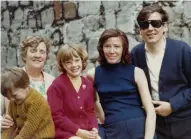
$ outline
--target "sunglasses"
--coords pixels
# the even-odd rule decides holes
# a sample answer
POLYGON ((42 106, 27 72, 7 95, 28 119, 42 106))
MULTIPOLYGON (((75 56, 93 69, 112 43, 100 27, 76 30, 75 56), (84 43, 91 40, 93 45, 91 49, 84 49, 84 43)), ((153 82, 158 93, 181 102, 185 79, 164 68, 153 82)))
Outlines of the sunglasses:
POLYGON ((148 28, 150 23, 152 26, 152 27, 156 28, 160 28, 164 23, 160 20, 148 20, 146 21, 139 21, 138 23, 140 28, 144 30, 148 28))

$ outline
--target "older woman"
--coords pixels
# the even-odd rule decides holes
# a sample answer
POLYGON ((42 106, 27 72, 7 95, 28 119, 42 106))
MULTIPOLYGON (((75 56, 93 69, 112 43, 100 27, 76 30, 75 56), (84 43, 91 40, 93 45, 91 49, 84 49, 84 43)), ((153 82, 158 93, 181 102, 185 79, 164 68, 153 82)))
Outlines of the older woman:
MULTIPOLYGON (((51 75, 43 71, 43 68, 46 61, 47 60, 50 46, 48 42, 46 40, 39 36, 30 36, 21 42, 20 47, 20 54, 22 59, 25 64, 26 65, 22 68, 25 70, 29 77, 30 81, 30 86, 38 91, 41 95, 45 97, 45 100, 47 97, 46 93, 47 91, 47 90, 55 78, 51 75)), ((12 119, 9 115, 5 115, 3 119, 2 118, 1 128, 8 128, 14 124, 12 119)), ((6 109, 7 111, 9 101, 7 99, 6 105, 6 109)))

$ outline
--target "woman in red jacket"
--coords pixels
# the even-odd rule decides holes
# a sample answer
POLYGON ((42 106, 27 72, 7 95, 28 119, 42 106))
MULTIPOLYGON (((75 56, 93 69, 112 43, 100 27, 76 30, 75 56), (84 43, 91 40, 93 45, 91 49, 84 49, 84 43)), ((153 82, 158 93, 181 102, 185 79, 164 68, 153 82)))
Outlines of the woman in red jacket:
POLYGON ((56 134, 55 138, 70 139, 96 139, 100 138, 98 135, 98 129, 97 131, 98 126, 95 114, 94 105, 94 92, 92 82, 81 76, 82 71, 85 69, 87 62, 88 57, 86 51, 79 47, 74 46, 64 45, 59 49, 57 56, 57 61, 58 67, 62 74, 55 79, 52 84, 49 88, 47 94, 48 92, 48 100, 51 110, 53 118, 55 125, 56 134))

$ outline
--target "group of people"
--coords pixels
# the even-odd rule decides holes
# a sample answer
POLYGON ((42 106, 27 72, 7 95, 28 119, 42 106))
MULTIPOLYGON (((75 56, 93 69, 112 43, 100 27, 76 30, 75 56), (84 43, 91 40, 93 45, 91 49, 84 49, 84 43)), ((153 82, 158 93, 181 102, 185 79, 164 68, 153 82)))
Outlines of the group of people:
POLYGON ((183 41, 166 38, 168 19, 168 15, 161 7, 156 4, 144 6, 137 16, 137 22, 139 26, 139 31, 141 36, 144 41, 133 48, 132 52, 129 52, 129 41, 125 33, 118 29, 107 29, 101 35, 98 42, 97 49, 99 53, 98 61, 99 65, 87 72, 87 77, 82 76, 82 73, 86 67, 88 58, 87 52, 82 48, 72 44, 68 44, 61 46, 57 54, 57 65, 61 74, 56 78, 43 71, 43 67, 48 57, 49 45, 44 39, 38 36, 33 36, 26 39, 21 43, 20 48, 21 55, 25 65, 23 68, 7 68, 1 75, 1 94, 8 99, 6 102, 6 113, 1 121, 2 139, 49 139, 53 138, 58 139, 191 139, 191 133, 191 47, 183 41))

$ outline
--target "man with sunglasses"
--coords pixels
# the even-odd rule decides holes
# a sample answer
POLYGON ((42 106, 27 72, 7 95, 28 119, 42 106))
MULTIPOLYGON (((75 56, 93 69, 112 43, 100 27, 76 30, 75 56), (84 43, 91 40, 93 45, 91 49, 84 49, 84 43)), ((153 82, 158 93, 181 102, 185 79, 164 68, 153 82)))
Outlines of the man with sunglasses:
POLYGON ((165 38, 165 34, 168 29, 167 27, 168 17, 167 13, 159 6, 157 4, 153 4, 145 7, 139 12, 137 19, 139 26, 140 30, 140 34, 144 42, 140 44, 133 48, 132 53, 133 57, 133 61, 135 65, 143 69, 147 77, 148 82, 155 109, 157 115, 156 130, 158 139, 191 139, 191 48, 189 45, 182 41, 170 39, 165 38))

